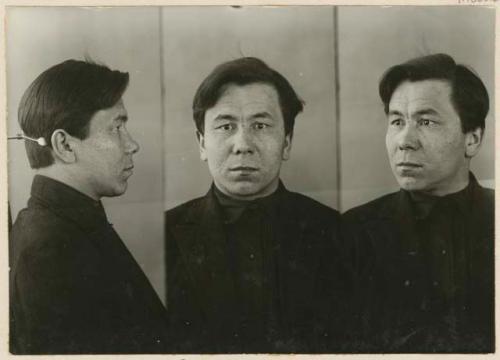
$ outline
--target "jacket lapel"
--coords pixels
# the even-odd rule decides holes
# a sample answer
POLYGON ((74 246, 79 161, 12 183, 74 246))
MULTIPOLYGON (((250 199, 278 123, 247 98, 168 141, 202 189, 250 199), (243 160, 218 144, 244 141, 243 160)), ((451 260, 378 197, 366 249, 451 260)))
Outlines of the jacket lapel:
POLYGON ((365 227, 368 240, 371 244, 370 248, 373 252, 368 260, 372 265, 368 267, 368 277, 375 276, 378 280, 378 295, 383 296, 389 293, 398 293, 397 298, 404 302, 410 301, 415 295, 422 291, 422 279, 426 270, 420 254, 417 225, 411 207, 412 206, 407 193, 401 191, 393 196, 380 210, 377 217, 367 221, 365 227))
POLYGON ((376 218, 372 219, 367 219, 365 226, 369 239, 374 244, 373 248, 380 251, 381 254, 402 254, 411 256, 417 252, 417 247, 416 225, 412 213, 411 204, 406 193, 401 190, 393 196, 380 210, 376 218))
POLYGON ((277 267, 277 291, 281 320, 284 326, 298 315, 308 312, 301 308, 312 305, 311 299, 314 295, 314 286, 317 280, 318 248, 322 241, 327 241, 320 233, 321 229, 317 229, 315 225, 298 214, 297 203, 293 202, 288 191, 283 189, 274 221, 276 225, 274 230, 273 253, 275 263, 277 267))
POLYGON ((198 303, 208 320, 218 322, 229 321, 233 318, 229 306, 235 302, 234 284, 230 271, 225 232, 222 223, 221 211, 211 189, 198 205, 190 210, 183 223, 176 226, 173 230, 184 262, 193 284, 193 288, 198 290, 198 303))
POLYGON ((495 254, 494 235, 495 231, 494 226, 495 222, 494 209, 494 193, 486 189, 480 187, 474 177, 470 196, 470 205, 467 211, 466 217, 467 245, 467 252, 469 257, 467 263, 466 275, 469 281, 467 283, 471 288, 467 290, 470 302, 478 304, 480 311, 492 312, 494 295, 494 262, 495 254))

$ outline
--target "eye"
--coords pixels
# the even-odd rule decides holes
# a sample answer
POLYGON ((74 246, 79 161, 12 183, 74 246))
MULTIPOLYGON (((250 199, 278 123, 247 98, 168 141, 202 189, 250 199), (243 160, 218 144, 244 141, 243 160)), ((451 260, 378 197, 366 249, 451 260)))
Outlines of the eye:
POLYGON ((403 120, 399 118, 394 118, 396 119, 391 119, 390 121, 390 125, 393 126, 402 126, 403 124, 403 120))
POLYGON ((229 131, 233 129, 234 129, 234 124, 230 123, 227 123, 220 125, 215 128, 218 130, 225 131, 229 131))
POLYGON ((265 123, 258 122, 254 124, 254 127, 259 130, 262 130, 267 128, 271 125, 269 125, 265 123))
POLYGON ((428 126, 434 123, 433 122, 433 121, 429 119, 420 119, 420 125, 427 126, 428 126))
POLYGON ((119 123, 114 124, 111 130, 112 130, 113 133, 119 133, 122 129, 123 127, 123 123, 121 122, 117 122, 119 123))

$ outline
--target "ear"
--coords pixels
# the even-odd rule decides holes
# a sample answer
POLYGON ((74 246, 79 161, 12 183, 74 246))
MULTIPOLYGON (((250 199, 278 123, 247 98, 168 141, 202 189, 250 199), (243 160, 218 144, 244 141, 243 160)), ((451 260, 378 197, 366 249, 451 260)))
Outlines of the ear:
POLYGON ((51 138, 52 149, 54 154, 55 158, 65 163, 74 163, 76 160, 76 156, 74 150, 73 141, 73 137, 66 132, 66 131, 61 129, 57 129, 52 133, 51 138))
POLYGON ((203 161, 207 161, 207 157, 206 153, 205 144, 204 135, 198 131, 196 131, 196 134, 198 142, 200 154, 200 159, 203 161))
POLYGON ((474 130, 470 131, 465 134, 465 155, 467 158, 471 158, 475 156, 478 152, 480 148, 482 141, 483 132, 481 128, 479 127, 474 130))
POLYGON ((282 153, 282 160, 286 161, 287 160, 290 158, 290 155, 292 144, 293 133, 291 131, 289 134, 285 135, 285 142, 284 147, 282 153))

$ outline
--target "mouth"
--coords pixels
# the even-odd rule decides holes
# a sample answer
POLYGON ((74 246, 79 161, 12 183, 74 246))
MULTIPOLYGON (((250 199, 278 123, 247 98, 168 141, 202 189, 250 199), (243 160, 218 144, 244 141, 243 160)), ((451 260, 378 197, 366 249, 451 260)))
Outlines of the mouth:
POLYGON ((411 162, 400 162, 395 165, 399 168, 409 168, 413 169, 420 168, 424 167, 420 164, 411 162))
POLYGON ((251 172, 258 171, 258 168, 247 166, 239 166, 231 168, 228 170, 235 172, 251 172))
POLYGON ((134 167, 133 165, 125 168, 124 169, 123 171, 126 172, 133 172, 134 167))
POLYGON ((239 179, 247 179, 252 178, 254 174, 258 172, 259 169, 254 167, 248 166, 238 166, 230 168, 229 167, 229 172, 234 176, 239 179))

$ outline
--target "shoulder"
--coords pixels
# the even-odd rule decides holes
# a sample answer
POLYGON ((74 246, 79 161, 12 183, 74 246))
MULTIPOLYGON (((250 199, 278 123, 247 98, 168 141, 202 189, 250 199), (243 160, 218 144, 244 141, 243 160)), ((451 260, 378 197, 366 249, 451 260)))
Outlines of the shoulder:
POLYGON ((485 188, 481 186, 478 186, 478 192, 477 190, 478 196, 479 198, 485 208, 493 210, 494 209, 495 201, 495 190, 489 188, 485 188))
POLYGON ((174 208, 170 209, 165 212, 165 223, 170 225, 171 224, 176 224, 183 220, 185 220, 188 214, 199 211, 202 207, 205 201, 206 196, 202 196, 204 197, 199 197, 186 202, 176 206, 174 208))
POLYGON ((21 211, 18 216, 9 235, 12 265, 17 268, 18 263, 22 263, 25 266, 32 266, 36 267, 46 265, 51 267, 57 264, 62 264, 79 258, 84 255, 80 246, 86 242, 78 241, 85 235, 81 229, 71 222, 56 215, 48 209, 42 208, 29 208, 21 211))
POLYGON ((75 224, 57 215, 48 208, 39 207, 35 208, 27 208, 22 210, 17 217, 10 234, 11 239, 16 243, 30 244, 34 245, 51 244, 57 244, 59 240, 66 239, 74 234, 81 231, 75 224))
POLYGON ((380 197, 370 201, 366 203, 355 207, 348 210, 342 214, 342 218, 343 222, 348 223, 351 221, 368 221, 379 217, 383 213, 387 211, 387 207, 391 205, 399 194, 399 192, 394 192, 380 197))
POLYGON ((482 187, 478 185, 473 193, 470 205, 470 210, 473 214, 474 222, 478 228, 486 234, 488 238, 493 239, 494 235, 495 221, 495 191, 491 189, 482 187))
POLYGON ((284 204, 285 206, 290 207, 290 209, 296 212, 302 217, 316 219, 326 219, 330 220, 333 218, 338 219, 339 215, 338 211, 315 200, 305 195, 291 191, 285 190, 283 198, 284 204))

